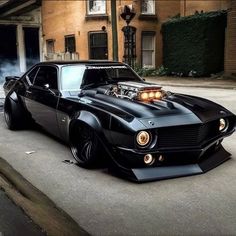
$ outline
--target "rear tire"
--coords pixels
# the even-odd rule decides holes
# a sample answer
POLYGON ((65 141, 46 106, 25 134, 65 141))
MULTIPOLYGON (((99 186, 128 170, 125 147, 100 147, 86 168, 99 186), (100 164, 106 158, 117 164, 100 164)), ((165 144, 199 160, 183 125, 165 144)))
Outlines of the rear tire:
POLYGON ((18 119, 17 118, 16 114, 14 114, 14 112, 12 108, 12 106, 10 102, 11 101, 7 101, 5 102, 4 111, 4 115, 5 121, 7 125, 7 127, 11 130, 15 130, 20 128, 20 124, 18 119))
POLYGON ((88 168, 92 168, 98 165, 98 158, 101 152, 100 151, 100 143, 97 136, 95 131, 90 127, 89 126, 84 124, 80 124, 75 130, 73 133, 72 138, 71 144, 70 146, 73 156, 77 162, 81 167, 88 168))

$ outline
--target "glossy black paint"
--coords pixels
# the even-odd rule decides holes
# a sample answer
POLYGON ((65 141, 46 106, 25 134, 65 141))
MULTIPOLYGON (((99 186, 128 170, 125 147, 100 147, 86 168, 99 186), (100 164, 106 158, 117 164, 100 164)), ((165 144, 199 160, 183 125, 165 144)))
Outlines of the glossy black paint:
MULTIPOLYGON (((155 100, 151 102, 145 102, 106 95, 106 91, 111 85, 103 85, 86 88, 81 87, 74 90, 62 90, 61 74, 63 66, 76 65, 85 66, 105 67, 125 66, 121 63, 104 61, 81 61, 79 62, 47 62, 37 64, 19 79, 8 77, 4 85, 6 96, 6 101, 11 103, 19 117, 30 117, 50 133, 70 144, 72 130, 81 123, 85 123, 94 130, 116 169, 130 178, 137 181, 147 181, 202 173, 220 164, 230 156, 220 145, 221 140, 234 132, 236 119, 234 114, 218 104, 202 98, 180 94, 169 93, 161 100, 155 100), (38 86, 31 81, 30 75, 50 67, 56 73, 51 75, 55 80, 52 84, 50 78, 45 78, 44 84, 38 86), (135 141, 136 135, 140 130, 146 130, 152 134, 152 144, 144 148, 139 147, 135 141), (217 125, 220 118, 228 119, 229 125, 227 131, 220 133, 217 125), (152 154, 156 159, 155 163, 151 166, 144 165, 143 156, 148 153, 152 154), (176 140, 181 139, 187 140, 179 145, 174 145, 176 140), (207 168, 200 168, 201 164, 207 162, 207 168), (164 161, 157 161, 160 155, 164 156, 164 161), (194 138, 197 134, 201 136, 197 142, 194 138), (168 140, 172 140, 172 146, 168 146, 168 140), (160 148, 161 139, 165 140, 160 148), (177 131, 172 136, 172 130, 177 131), (189 139, 194 140, 190 144, 189 139)), ((149 84, 137 76, 136 81, 141 84, 149 84)))

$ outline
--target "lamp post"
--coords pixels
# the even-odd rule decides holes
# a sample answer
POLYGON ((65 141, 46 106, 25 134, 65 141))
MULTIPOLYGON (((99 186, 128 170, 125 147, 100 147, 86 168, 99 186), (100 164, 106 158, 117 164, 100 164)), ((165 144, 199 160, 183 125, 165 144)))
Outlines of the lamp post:
POLYGON ((111 15, 112 31, 112 37, 113 53, 113 59, 114 61, 118 61, 118 47, 117 30, 117 23, 116 6, 116 0, 111 0, 111 15))
POLYGON ((124 6, 124 9, 120 16, 121 16, 122 19, 126 21, 127 26, 124 26, 122 29, 124 36, 125 41, 124 42, 124 54, 123 59, 124 57, 124 62, 128 64, 132 67, 134 67, 134 64, 136 56, 136 41, 135 43, 136 28, 129 25, 131 21, 135 16, 136 14, 131 10, 129 6, 124 6))

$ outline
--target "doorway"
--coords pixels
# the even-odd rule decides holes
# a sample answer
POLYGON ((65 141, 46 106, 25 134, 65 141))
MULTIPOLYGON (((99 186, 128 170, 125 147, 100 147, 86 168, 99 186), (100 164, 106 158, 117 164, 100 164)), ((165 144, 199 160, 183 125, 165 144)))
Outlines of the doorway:
POLYGON ((26 68, 28 69, 40 61, 39 42, 39 28, 34 27, 25 27, 23 28, 24 34, 25 54, 26 60, 26 68))

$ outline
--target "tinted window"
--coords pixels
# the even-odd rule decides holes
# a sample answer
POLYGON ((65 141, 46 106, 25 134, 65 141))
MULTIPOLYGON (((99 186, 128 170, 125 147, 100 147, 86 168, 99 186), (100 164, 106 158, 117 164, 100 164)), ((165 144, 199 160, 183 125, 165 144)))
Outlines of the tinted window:
POLYGON ((41 66, 39 70, 35 79, 34 84, 34 85, 42 87, 46 84, 49 84, 50 89, 56 89, 58 88, 57 83, 57 69, 53 67, 47 66, 41 66))
POLYGON ((79 90, 82 82, 83 74, 84 76, 85 67, 81 66, 63 66, 61 76, 62 90, 79 90))
POLYGON ((27 81, 29 84, 33 84, 35 77, 39 69, 39 67, 35 67, 31 72, 27 74, 26 79, 27 77, 27 81))

